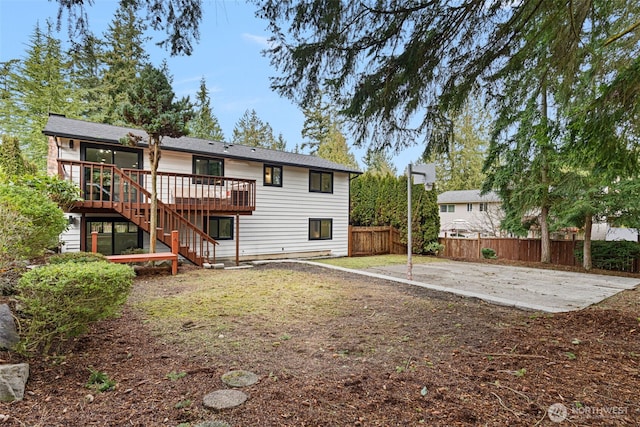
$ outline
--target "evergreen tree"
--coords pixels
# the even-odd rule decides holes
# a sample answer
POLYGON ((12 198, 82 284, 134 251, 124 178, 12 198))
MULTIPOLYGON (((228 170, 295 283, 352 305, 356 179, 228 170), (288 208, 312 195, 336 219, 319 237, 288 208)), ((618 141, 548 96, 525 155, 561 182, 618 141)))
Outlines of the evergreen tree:
POLYGON ((78 42, 73 42, 68 54, 72 68, 70 78, 75 93, 74 98, 79 107, 78 116, 90 121, 103 121, 102 112, 103 104, 102 100, 107 98, 101 97, 102 84, 100 75, 102 70, 102 58, 103 54, 101 41, 92 34, 87 34, 83 39, 78 42))
POLYGON ((254 109, 245 111, 244 115, 240 118, 233 131, 232 143, 257 147, 270 148, 274 147, 276 141, 274 137, 272 128, 269 124, 262 121, 258 116, 254 109))
POLYGON ((274 142, 270 148, 275 150, 282 151, 286 151, 287 145, 282 133, 278 134, 278 137, 274 142))
POLYGON ((391 157, 384 151, 377 151, 370 148, 365 154, 363 161, 367 173, 374 175, 397 175, 397 169, 392 163, 391 157))
POLYGON ((199 138, 216 141, 224 141, 225 139, 217 118, 213 113, 210 104, 209 92, 206 85, 204 76, 201 80, 199 89, 196 95, 195 104, 195 118, 189 123, 190 135, 199 138))
POLYGON ((6 62, 0 63, 0 133, 10 135, 16 135, 20 131, 17 125, 20 116, 22 112, 18 103, 20 96, 18 89, 18 72, 20 65, 20 60, 13 59, 6 62))
POLYGON ((129 102, 127 96, 128 90, 133 84, 141 70, 149 63, 149 57, 144 49, 144 45, 148 38, 143 35, 147 27, 139 21, 136 15, 137 8, 135 2, 121 2, 104 36, 104 52, 102 56, 103 68, 101 79, 101 101, 102 109, 100 121, 106 123, 117 125, 125 124, 120 114, 120 106, 129 102))
MULTIPOLYGON (((160 40, 157 44, 170 50, 172 56, 181 54, 191 55, 193 48, 193 43, 199 41, 199 28, 202 18, 202 0, 120 0, 121 6, 126 7, 138 8, 147 13, 142 17, 154 31, 166 31, 167 38, 160 40)), ((68 13, 68 25, 70 40, 79 36, 86 36, 90 31, 89 19, 87 9, 95 2, 84 0, 56 0, 59 4, 58 18, 57 25, 61 28, 61 22, 64 12, 68 13)))
POLYGON ((15 137, 10 137, 3 134, 0 146, 0 170, 9 177, 13 177, 28 174, 35 174, 37 167, 33 164, 29 163, 22 155, 18 139, 15 137))
POLYGON ((47 34, 43 33, 37 25, 34 30, 26 56, 17 74, 16 93, 20 96, 15 105, 20 109, 14 115, 17 128, 15 135, 24 143, 23 153, 43 171, 45 167, 48 151, 47 138, 41 134, 50 113, 59 113, 77 117, 79 106, 73 102, 73 91, 68 78, 68 72, 69 66, 68 59, 61 50, 60 41, 54 38, 51 33, 51 27, 49 24, 47 34))
MULTIPOLYGON (((151 175, 151 180, 150 233, 150 252, 154 253, 156 249, 157 227, 157 171, 161 154, 161 144, 164 137, 180 138, 188 133, 188 123, 193 116, 192 106, 188 97, 175 101, 175 97, 165 63, 162 69, 157 69, 149 65, 144 68, 128 92, 128 97, 131 103, 122 105, 122 116, 130 124, 141 127, 147 134, 148 141, 151 175)), ((129 140, 135 142, 140 138, 129 134, 129 140)))
POLYGON ((489 130, 490 124, 487 110, 483 108, 478 100, 473 100, 465 105, 461 112, 453 121, 454 130, 452 135, 450 148, 444 153, 434 154, 424 160, 429 163, 433 162, 436 166, 436 188, 441 192, 456 190, 469 190, 482 188, 485 177, 483 171, 484 155, 489 143, 489 130))
POLYGON ((319 146, 316 153, 317 156, 334 162, 340 164, 357 168, 359 167, 354 155, 350 151, 345 137, 334 124, 319 146))
POLYGON ((307 140, 301 144, 301 150, 308 149, 310 154, 316 154, 320 146, 327 138, 331 131, 332 123, 332 112, 329 105, 325 104, 320 95, 311 106, 303 109, 303 113, 305 117, 301 133, 303 138, 307 138, 307 140))
MULTIPOLYGON (((390 0, 355 2, 325 2, 290 0, 260 0, 258 13, 268 20, 275 39, 268 53, 281 75, 273 79, 272 88, 306 107, 312 105, 319 92, 327 86, 353 130, 356 144, 371 143, 376 149, 385 148, 401 149, 419 141, 425 145, 427 156, 435 152, 448 150, 451 127, 448 117, 460 109, 470 94, 482 89, 494 100, 499 102, 512 69, 518 64, 523 67, 548 67, 562 91, 569 92, 576 81, 586 78, 592 68, 583 64, 584 54, 601 48, 605 53, 594 67, 609 67, 609 79, 597 102, 586 109, 585 114, 593 114, 592 131, 608 130, 615 136, 622 122, 637 135, 639 130, 631 125, 637 120, 640 93, 639 62, 640 53, 639 30, 640 2, 619 0, 597 0, 585 2, 562 2, 527 0, 507 5, 500 1, 488 3, 484 0, 453 2, 446 0, 411 3, 401 0, 390 0), (597 39, 588 37, 599 28, 604 30, 597 39), (545 61, 539 62, 541 52, 545 52, 545 61)), ((638 149, 637 138, 630 148, 613 136, 607 145, 617 148, 607 152, 619 161, 629 156, 629 148, 638 149)), ((529 81, 522 81, 519 86, 527 90, 529 81)))
MULTIPOLYGON (((401 233, 403 242, 407 243, 407 176, 396 177, 389 174, 385 175, 377 175, 366 173, 351 181, 350 188, 351 199, 350 218, 350 224, 357 226, 377 226, 390 225, 399 229, 401 233)), ((412 233, 413 253, 423 254, 427 252, 427 246, 431 243, 437 241, 440 228, 439 212, 437 202, 437 195, 435 190, 428 191, 421 185, 415 185, 412 189, 412 233)))

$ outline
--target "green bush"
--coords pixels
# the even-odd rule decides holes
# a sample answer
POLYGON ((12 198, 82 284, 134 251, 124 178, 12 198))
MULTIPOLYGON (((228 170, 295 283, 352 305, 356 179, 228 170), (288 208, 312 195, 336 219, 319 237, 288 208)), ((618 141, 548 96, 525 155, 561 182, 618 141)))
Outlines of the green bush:
POLYGON ((495 250, 494 250, 490 248, 482 248, 481 251, 483 258, 488 259, 495 259, 497 258, 495 250))
POLYGON ((437 242, 431 242, 425 246, 425 253, 429 255, 433 255, 437 256, 444 251, 445 246, 437 242))
POLYGON ((100 253, 82 252, 68 252, 54 255, 48 258, 48 263, 51 264, 78 263, 85 263, 102 261, 106 261, 106 256, 100 253))
POLYGON ((53 344, 86 332, 90 323, 114 316, 126 300, 133 282, 134 272, 131 267, 107 262, 93 262, 89 263, 73 263, 51 264, 30 271, 24 274, 17 285, 18 299, 21 303, 24 317, 22 321, 20 349, 23 353, 31 354, 36 352, 49 353, 53 344))
MULTIPOLYGON (((631 271, 634 260, 640 258, 640 243, 629 241, 591 241, 592 263, 593 267, 599 269, 622 271, 631 271)), ((581 244, 575 251, 576 258, 582 263, 583 259, 583 248, 581 244)))
POLYGON ((68 211, 77 201, 81 201, 80 192, 80 188, 72 182, 64 180, 56 176, 40 175, 26 175, 19 178, 20 184, 34 189, 45 195, 62 209, 68 211))
POLYGON ((0 211, 3 215, 2 222, 0 226, 0 267, 3 262, 10 262, 17 259, 36 257, 42 255, 46 249, 56 247, 59 242, 59 235, 66 229, 68 225, 63 212, 49 197, 40 191, 29 187, 8 182, 0 182, 0 211), (19 229, 18 235, 14 232, 19 229))
MULTIPOLYGON (((407 176, 396 177, 391 175, 381 176, 366 173, 351 181, 350 187, 351 198, 350 224, 356 226, 382 226, 391 225, 400 231, 402 243, 407 243, 407 176)), ((412 185, 412 239, 413 253, 422 254, 430 252, 428 245, 437 241, 440 228, 440 220, 437 202, 437 194, 435 190, 427 191, 423 185, 412 185)))

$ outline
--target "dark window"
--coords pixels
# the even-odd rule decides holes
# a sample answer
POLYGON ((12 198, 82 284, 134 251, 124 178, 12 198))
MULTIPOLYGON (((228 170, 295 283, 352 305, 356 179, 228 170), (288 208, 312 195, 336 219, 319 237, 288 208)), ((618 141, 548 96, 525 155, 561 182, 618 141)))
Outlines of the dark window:
POLYGON ((329 172, 310 171, 309 187, 309 191, 312 192, 333 193, 333 173, 329 172))
POLYGON ((486 211, 488 211, 488 203, 486 202, 479 204, 479 209, 481 212, 486 211))
MULTIPOLYGON (((200 175, 206 175, 220 177, 224 176, 224 161, 220 159, 193 156, 193 174, 200 175)), ((201 178, 194 178, 194 183, 199 184, 208 184, 212 185, 217 184, 222 184, 222 180, 217 180, 211 179, 209 180, 201 178)))
POLYGON ((309 240, 332 240, 332 219, 309 219, 309 240))
POLYGON ((206 222, 207 226, 207 230, 208 235, 217 240, 232 240, 234 231, 234 222, 232 217, 208 217, 206 222))
MULTIPOLYGON (((142 169, 142 150, 130 148, 86 143, 81 143, 81 161, 100 163, 106 165, 114 165, 119 168, 142 169)), ((83 197, 88 200, 112 201, 111 190, 119 188, 119 176, 112 177, 110 168, 101 169, 99 166, 89 166, 84 167, 83 188, 83 197)), ((116 192, 113 197, 113 201, 118 201, 119 194, 116 192)))
POLYGON ((134 224, 125 220, 98 218, 88 218, 86 224, 86 229, 85 250, 90 252, 92 245, 92 232, 97 232, 98 252, 107 255, 115 255, 120 254, 125 251, 142 247, 142 231, 134 224))
POLYGON ((83 143, 81 149, 81 160, 91 162, 108 164, 112 164, 119 168, 125 168, 142 169, 142 150, 138 150, 130 148, 113 147, 104 145, 105 146, 83 143))
POLYGON ((273 186, 282 187, 282 167, 280 166, 264 165, 264 186, 273 186))
POLYGON ((442 204, 444 205, 440 205, 440 212, 443 213, 447 213, 447 212, 451 213, 455 212, 455 205, 451 204, 442 204))
POLYGON ((473 204, 471 203, 467 203, 467 210, 468 212, 472 212, 473 210, 473 204))

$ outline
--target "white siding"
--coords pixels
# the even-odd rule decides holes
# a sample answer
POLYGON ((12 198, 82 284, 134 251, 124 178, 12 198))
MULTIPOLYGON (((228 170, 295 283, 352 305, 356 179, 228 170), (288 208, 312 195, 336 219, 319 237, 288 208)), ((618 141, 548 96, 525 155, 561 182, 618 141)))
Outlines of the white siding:
POLYGON ((76 252, 80 250, 80 237, 81 219, 81 215, 75 214, 65 214, 65 217, 69 218, 73 218, 73 224, 69 224, 67 230, 61 234, 60 239, 64 243, 61 247, 61 252, 76 252))
MULTIPOLYGON (((309 169, 300 167, 283 166, 283 187, 263 186, 263 163, 229 159, 224 159, 224 171, 226 177, 256 180, 256 209, 252 215, 240 215, 239 220, 240 233, 239 256, 243 258, 278 256, 298 253, 325 252, 340 256, 348 255, 348 240, 349 177, 347 173, 334 172, 334 189, 332 194, 309 192, 309 169), (333 220, 332 240, 309 240, 309 218, 329 218, 333 220)), ((158 170, 166 172, 192 173, 192 154, 164 151, 158 170)), ((216 250, 216 258, 234 258, 236 253, 235 229, 238 225, 234 219, 234 240, 220 240, 216 250)))
MULTIPOLYGON (((309 169, 303 167, 283 166, 283 187, 263 186, 263 163, 259 161, 254 162, 229 159, 224 159, 224 169, 226 177, 256 180, 256 209, 252 215, 240 215, 238 224, 234 218, 234 240, 221 240, 216 250, 216 258, 234 258, 236 254, 235 227, 240 227, 239 256, 243 258, 270 257, 315 253, 328 253, 338 256, 348 255, 349 174, 334 171, 333 194, 309 192, 309 169), (309 240, 309 218, 333 219, 332 240, 309 240)), ((192 155, 188 153, 173 152, 164 150, 160 161, 159 172, 192 173, 192 155)), ((79 144, 76 140, 74 150, 66 148, 59 149, 58 156, 64 159, 80 160, 79 144)), ((70 231, 62 236, 68 248, 79 248, 79 224, 75 232, 70 231)), ((148 249, 149 243, 148 234, 144 233, 144 247, 148 249)), ((143 156, 144 165, 148 166, 147 149, 143 156)), ((164 245, 158 244, 158 251, 169 251, 164 245)))

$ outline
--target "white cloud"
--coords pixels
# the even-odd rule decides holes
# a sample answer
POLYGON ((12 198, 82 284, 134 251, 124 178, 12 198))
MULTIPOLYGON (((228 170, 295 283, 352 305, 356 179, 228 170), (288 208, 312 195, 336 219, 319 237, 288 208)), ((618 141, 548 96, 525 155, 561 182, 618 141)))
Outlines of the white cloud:
POLYGON ((249 42, 257 44, 265 48, 269 48, 270 46, 269 38, 265 36, 261 36, 247 33, 243 33, 242 36, 243 39, 249 41, 249 42))

